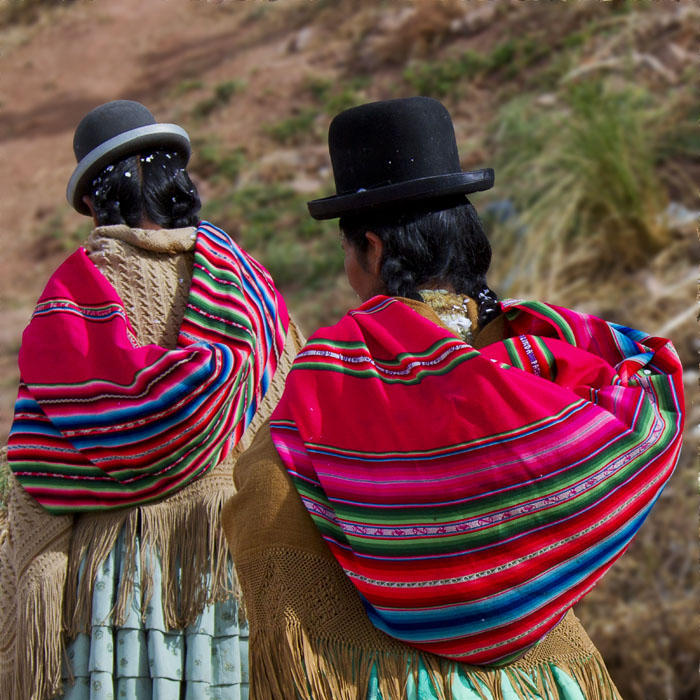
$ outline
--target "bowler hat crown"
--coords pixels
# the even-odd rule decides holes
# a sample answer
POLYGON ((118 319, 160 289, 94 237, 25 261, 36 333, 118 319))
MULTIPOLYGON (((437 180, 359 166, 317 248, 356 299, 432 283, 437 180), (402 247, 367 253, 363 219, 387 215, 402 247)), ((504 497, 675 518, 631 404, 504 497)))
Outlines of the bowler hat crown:
POLYGON ((316 218, 332 218, 348 212, 355 212, 410 200, 426 199, 487 189, 493 185, 493 169, 462 172, 452 120, 447 110, 439 101, 426 97, 413 97, 369 103, 346 110, 334 117, 329 129, 329 149, 337 192, 335 196, 309 202, 309 212, 316 218))
POLYGON ((157 123, 152 113, 143 105, 138 102, 129 100, 116 100, 98 106, 84 116, 76 128, 73 141, 73 149, 77 162, 77 166, 68 183, 67 200, 80 213, 89 214, 89 210, 82 200, 95 176, 107 165, 147 149, 171 149, 180 153, 187 162, 190 154, 189 138, 186 131, 177 125, 157 123))

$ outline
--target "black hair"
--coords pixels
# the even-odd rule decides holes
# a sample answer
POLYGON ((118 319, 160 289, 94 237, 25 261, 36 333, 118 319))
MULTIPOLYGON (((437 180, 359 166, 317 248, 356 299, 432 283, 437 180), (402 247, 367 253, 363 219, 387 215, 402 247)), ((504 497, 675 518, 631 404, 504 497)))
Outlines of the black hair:
POLYGON ((429 285, 434 287, 451 286, 456 293, 468 295, 477 303, 479 311, 479 324, 483 326, 501 313, 497 295, 488 287, 486 276, 491 260, 491 248, 475 209, 463 194, 429 202, 375 212, 347 215, 340 218, 340 228, 347 241, 363 256, 368 244, 365 232, 372 231, 382 240, 383 246, 380 273, 387 294, 420 300, 419 290, 429 285))
POLYGON ((106 167, 91 181, 90 192, 94 211, 99 225, 125 224, 131 227, 138 227, 146 218, 165 229, 195 226, 199 223, 198 213, 202 205, 196 187, 188 175, 183 157, 177 152, 156 151, 128 157, 106 167))

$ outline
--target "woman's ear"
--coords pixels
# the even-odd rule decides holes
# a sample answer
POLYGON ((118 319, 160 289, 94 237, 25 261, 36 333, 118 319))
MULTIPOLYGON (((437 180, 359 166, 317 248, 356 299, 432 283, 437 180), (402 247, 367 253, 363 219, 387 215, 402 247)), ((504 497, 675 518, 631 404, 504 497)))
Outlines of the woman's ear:
POLYGON ((365 234, 368 244, 365 255, 365 262, 367 267, 367 271, 377 277, 380 276, 381 265, 383 253, 383 242, 378 235, 371 231, 367 231, 365 234))
POLYGON ((94 208, 92 198, 88 195, 83 195, 82 200, 88 208, 90 212, 96 227, 100 225, 99 224, 94 208))

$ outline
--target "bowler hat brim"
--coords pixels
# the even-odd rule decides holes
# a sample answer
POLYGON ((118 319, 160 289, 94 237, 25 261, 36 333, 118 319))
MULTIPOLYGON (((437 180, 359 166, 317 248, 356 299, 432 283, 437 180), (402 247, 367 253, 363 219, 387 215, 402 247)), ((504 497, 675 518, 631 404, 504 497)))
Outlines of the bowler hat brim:
POLYGON ((340 195, 332 196, 308 202, 307 206, 312 217, 316 219, 326 219, 335 218, 348 213, 357 213, 405 201, 415 201, 435 198, 453 194, 468 193, 490 189, 494 183, 494 170, 489 168, 479 170, 445 174, 426 177, 340 195))
POLYGON ((69 181, 66 194, 68 202, 79 212, 86 215, 90 214, 89 209, 82 200, 95 176, 106 166, 121 159, 144 151, 148 149, 174 150, 183 155, 187 163, 191 151, 188 134, 185 130, 174 124, 157 123, 139 127, 122 133, 104 142, 84 156, 78 164, 69 181))

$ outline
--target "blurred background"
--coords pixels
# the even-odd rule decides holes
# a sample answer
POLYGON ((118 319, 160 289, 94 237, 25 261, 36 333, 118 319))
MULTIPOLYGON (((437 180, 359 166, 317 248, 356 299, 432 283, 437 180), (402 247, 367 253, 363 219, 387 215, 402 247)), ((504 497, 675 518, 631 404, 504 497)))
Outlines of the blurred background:
POLYGON ((144 102, 160 120, 183 124, 193 139, 191 170, 205 202, 203 216, 229 232, 270 269, 306 333, 335 320, 357 301, 345 280, 336 222, 316 222, 307 215, 305 201, 334 193, 325 139, 329 121, 339 110, 367 101, 420 94, 440 98, 453 115, 463 168, 495 167, 496 188, 472 198, 488 229, 495 254, 489 282, 501 297, 534 297, 590 312, 673 339, 685 366, 688 418, 682 462, 630 550, 577 609, 626 700, 699 697, 697 470, 698 425, 697 298, 700 149, 700 5, 693 2, 520 2, 516 1, 240 0, 113 0, 5 0, 0 6, 0 243, 0 443, 6 443, 18 379, 16 360, 22 330, 50 273, 90 232, 90 222, 69 209, 63 193, 75 164, 71 137, 79 119, 97 104, 120 97, 144 102))

